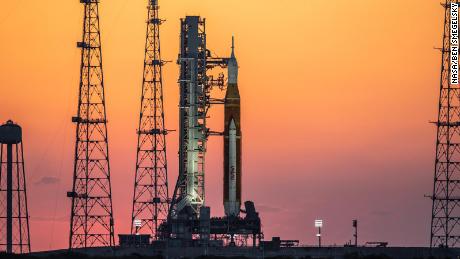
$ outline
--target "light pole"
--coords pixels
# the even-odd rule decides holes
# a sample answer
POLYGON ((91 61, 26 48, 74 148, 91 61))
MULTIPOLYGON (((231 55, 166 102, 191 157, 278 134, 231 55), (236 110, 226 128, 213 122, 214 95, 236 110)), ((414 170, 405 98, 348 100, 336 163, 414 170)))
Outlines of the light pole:
POLYGON ((316 235, 318 238, 318 247, 321 247, 321 229, 323 225, 323 220, 318 219, 316 220, 315 221, 315 227, 318 228, 318 233, 316 235))
POLYGON ((134 222, 135 230, 135 234, 138 235, 139 235, 138 231, 139 229, 142 225, 142 221, 139 219, 135 219, 134 222))

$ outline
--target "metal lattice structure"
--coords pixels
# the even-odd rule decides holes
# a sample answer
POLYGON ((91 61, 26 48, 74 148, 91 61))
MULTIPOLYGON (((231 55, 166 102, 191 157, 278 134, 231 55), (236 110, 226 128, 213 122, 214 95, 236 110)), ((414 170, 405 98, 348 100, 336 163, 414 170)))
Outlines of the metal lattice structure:
POLYGON ((136 167, 133 202, 131 234, 149 234, 156 240, 160 238, 159 229, 160 225, 167 220, 168 213, 169 209, 167 172, 166 139, 167 130, 165 128, 163 102, 162 71, 162 67, 165 62, 161 60, 159 27, 163 21, 159 19, 158 10, 158 0, 148 0, 148 13, 144 65, 141 104, 139 122, 136 167))
POLYGON ((80 0, 84 7, 83 40, 77 43, 77 47, 81 48, 81 73, 79 89, 78 115, 71 120, 76 123, 76 138, 73 183, 73 190, 67 194, 72 200, 69 248, 80 248, 115 245, 114 240, 114 229, 111 188, 109 159, 104 88, 98 6, 99 0, 80 0))
POLYGON ((0 127, 0 251, 5 251, 8 253, 28 253, 31 251, 30 246, 29 217, 27 204, 26 181, 23 152, 22 133, 21 127, 11 121, 9 121, 0 127))
POLYGON ((194 215, 199 215, 200 207, 204 206, 205 198, 205 189, 204 185, 205 169, 205 160, 206 146, 208 135, 208 129, 206 126, 206 118, 208 110, 210 106, 210 88, 207 82, 206 70, 207 60, 205 20, 197 16, 188 16, 184 19, 181 19, 181 37, 180 52, 178 62, 180 66, 180 72, 179 85, 180 83, 179 124, 180 129, 179 136, 179 174, 172 199, 171 208, 171 214, 174 216, 186 207, 190 207, 194 215))
POLYGON ((451 33, 450 21, 451 19, 450 3, 458 3, 458 1, 446 0, 444 5, 445 11, 445 15, 443 39, 439 105, 438 119, 436 123, 437 127, 437 140, 434 182, 432 200, 432 214, 430 243, 431 247, 458 247, 460 244, 460 90, 459 85, 450 84, 450 69, 451 47, 450 37, 451 33))
POLYGON ((181 211, 195 217, 199 217, 201 207, 205 206, 205 157, 208 137, 212 135, 222 136, 222 133, 210 131, 206 124, 209 110, 212 104, 224 104, 224 99, 211 98, 211 91, 215 85, 223 91, 225 76, 222 72, 216 77, 206 74, 214 68, 227 68, 228 58, 211 57, 211 51, 206 48, 206 20, 198 16, 188 16, 181 20, 180 49, 179 57, 177 61, 180 67, 180 73, 179 82, 180 90, 179 113, 179 174, 171 200, 169 218, 177 218, 181 211))

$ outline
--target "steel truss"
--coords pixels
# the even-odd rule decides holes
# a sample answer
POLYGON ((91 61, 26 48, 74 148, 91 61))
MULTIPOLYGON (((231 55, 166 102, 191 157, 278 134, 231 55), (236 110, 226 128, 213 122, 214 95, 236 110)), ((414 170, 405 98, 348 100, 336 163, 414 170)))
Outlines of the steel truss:
POLYGON ((81 248, 103 246, 114 246, 114 228, 108 146, 103 73, 98 6, 98 0, 80 0, 84 7, 84 13, 82 41, 77 43, 77 47, 81 48, 81 73, 79 89, 78 115, 71 120, 76 123, 76 137, 73 188, 68 194, 72 201, 70 228, 69 248, 81 248))
POLYGON ((210 90, 207 84, 206 69, 206 43, 205 20, 195 16, 191 16, 181 20, 181 44, 178 62, 180 66, 180 76, 179 80, 180 88, 180 106, 179 117, 180 121, 179 144, 179 176, 176 184, 172 201, 172 216, 186 207, 190 207, 195 215, 199 215, 200 207, 204 205, 205 197, 204 178, 205 174, 204 170, 206 146, 208 134, 208 129, 206 126, 206 118, 209 107, 210 90))
POLYGON ((451 52, 450 35, 451 31, 450 26, 451 11, 450 4, 459 2, 457 1, 446 0, 444 5, 445 11, 444 32, 443 37, 442 60, 440 86, 439 107, 437 124, 437 138, 435 168, 432 202, 432 214, 430 243, 431 247, 458 247, 460 244, 460 90, 459 85, 450 84, 450 64, 451 52))
POLYGON ((139 119, 137 153, 132 215, 131 234, 149 234, 156 240, 160 239, 159 228, 162 223, 166 221, 169 209, 169 202, 167 172, 166 143, 165 135, 168 133, 165 127, 163 101, 162 68, 165 62, 161 59, 159 27, 163 21, 159 17, 158 10, 159 8, 157 0, 148 0, 148 11, 144 66, 140 115, 139 119))
POLYGON ((190 207, 192 214, 198 218, 201 208, 205 203, 205 158, 208 136, 213 135, 221 135, 221 133, 212 132, 206 125, 208 112, 212 104, 223 104, 223 100, 211 98, 211 91, 215 85, 223 91, 224 85, 224 76, 222 72, 215 78, 206 72, 216 67, 227 68, 228 58, 217 58, 211 57, 211 53, 206 47, 206 29, 205 20, 198 16, 188 16, 181 20, 180 54, 177 62, 180 66, 180 74, 179 83, 180 87, 179 118, 179 173, 171 203, 169 216, 174 217, 186 207, 190 207))

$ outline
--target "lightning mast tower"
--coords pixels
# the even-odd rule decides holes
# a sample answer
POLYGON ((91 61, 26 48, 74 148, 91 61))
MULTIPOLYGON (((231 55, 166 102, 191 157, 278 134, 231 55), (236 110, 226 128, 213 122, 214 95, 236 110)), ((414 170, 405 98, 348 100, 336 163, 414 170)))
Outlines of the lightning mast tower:
POLYGON ((66 195, 72 199, 70 226, 69 248, 82 248, 102 246, 114 246, 114 228, 109 160, 104 87, 99 20, 99 0, 80 0, 84 7, 84 13, 82 41, 77 43, 77 47, 81 48, 81 74, 79 88, 78 115, 72 118, 72 122, 76 123, 76 138, 73 183, 73 190, 66 195))
POLYGON ((165 136, 168 132, 165 128, 163 102, 162 71, 162 67, 165 62, 161 59, 160 48, 160 41, 159 28, 163 20, 159 19, 158 10, 158 0, 148 0, 148 10, 146 40, 142 91, 138 135, 137 156, 132 215, 131 234, 149 234, 156 240, 160 239, 159 227, 167 218, 169 210, 166 149, 166 140, 165 136), (134 227, 135 221, 141 222, 139 227, 134 227))
POLYGON ((445 15, 443 39, 439 105, 438 118, 436 123, 437 127, 437 139, 435 169, 432 202, 432 213, 430 243, 430 247, 458 247, 460 244, 460 89, 458 84, 452 84, 450 80, 451 40, 451 3, 458 3, 458 0, 446 0, 444 5, 445 11, 445 15))
POLYGON ((25 175, 22 136, 22 128, 10 120, 5 124, 0 126, 0 227, 0 249, 9 253, 30 253, 30 247, 29 216, 28 212, 26 189, 26 179, 25 175))

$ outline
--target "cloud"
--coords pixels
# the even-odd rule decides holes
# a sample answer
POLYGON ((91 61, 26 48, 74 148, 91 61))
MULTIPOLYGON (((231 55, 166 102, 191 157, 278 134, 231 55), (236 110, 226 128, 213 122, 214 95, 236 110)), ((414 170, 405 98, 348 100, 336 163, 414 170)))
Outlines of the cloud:
POLYGON ((43 177, 34 184, 37 185, 49 185, 56 184, 60 182, 60 179, 55 177, 52 177, 47 176, 43 177))

